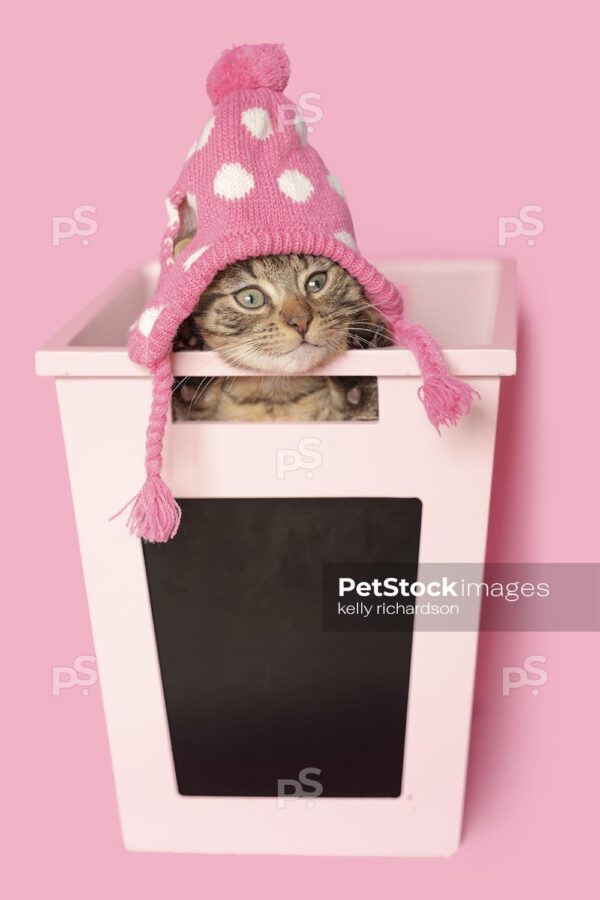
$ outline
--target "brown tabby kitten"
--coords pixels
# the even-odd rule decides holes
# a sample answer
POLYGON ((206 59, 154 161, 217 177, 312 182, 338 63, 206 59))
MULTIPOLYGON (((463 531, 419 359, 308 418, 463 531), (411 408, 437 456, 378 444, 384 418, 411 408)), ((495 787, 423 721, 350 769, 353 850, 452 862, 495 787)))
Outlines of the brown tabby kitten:
POLYGON ((336 378, 304 374, 331 360, 348 348, 384 346, 392 343, 388 328, 367 300, 359 283, 336 263, 325 257, 293 254, 252 258, 235 264, 218 273, 200 299, 195 312, 181 325, 174 349, 204 348, 218 351, 223 358, 234 365, 264 372, 266 376, 204 379, 187 379, 175 388, 173 407, 174 419, 251 420, 320 420, 371 419, 377 417, 376 378, 336 378))

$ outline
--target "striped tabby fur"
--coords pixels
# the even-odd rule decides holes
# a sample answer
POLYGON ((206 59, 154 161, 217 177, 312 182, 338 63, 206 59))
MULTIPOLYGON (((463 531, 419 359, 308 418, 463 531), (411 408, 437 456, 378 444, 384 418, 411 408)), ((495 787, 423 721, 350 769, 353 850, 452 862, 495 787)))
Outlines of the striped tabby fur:
POLYGON ((391 343, 388 328, 365 298, 361 285, 341 267, 327 258, 296 254, 253 258, 234 264, 218 274, 200 299, 195 311, 180 328, 174 349, 213 349, 234 366, 265 372, 264 376, 245 376, 232 378, 186 379, 174 388, 174 419, 253 420, 340 420, 377 418, 376 378, 338 378, 306 375, 348 349, 384 346, 391 343), (250 291, 250 299, 262 303, 258 308, 246 308, 240 304, 247 299, 250 291))

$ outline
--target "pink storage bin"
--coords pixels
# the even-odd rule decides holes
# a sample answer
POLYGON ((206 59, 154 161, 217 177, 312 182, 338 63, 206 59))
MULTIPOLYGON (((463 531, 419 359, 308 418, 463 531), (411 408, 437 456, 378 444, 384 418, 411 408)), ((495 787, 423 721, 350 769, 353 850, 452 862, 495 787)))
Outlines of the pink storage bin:
MULTIPOLYGON (((197 578, 193 587, 174 588, 183 567, 175 545, 145 547, 129 535, 122 520, 108 520, 140 486, 151 391, 150 377, 125 354, 127 331, 152 292, 157 273, 154 264, 124 276, 37 352, 37 372, 56 382, 124 842, 128 849, 142 851, 332 855, 438 856, 453 853, 460 839, 478 632, 414 630, 405 667, 405 685, 377 685, 377 659, 393 673, 394 639, 364 638, 364 653, 354 655, 357 637, 313 633, 315 651, 300 622, 306 664, 303 672, 289 620, 281 625, 281 651, 269 662, 276 684, 263 685, 273 635, 264 634, 275 614, 273 606, 254 635, 251 618, 234 634, 230 624, 247 606, 213 620, 212 596, 221 589, 203 576, 202 548, 223 535, 193 532, 208 509, 215 523, 231 522, 232 543, 221 545, 224 577, 243 563, 236 526, 262 520, 272 543, 268 519, 285 509, 296 522, 304 509, 336 518, 326 499, 353 501, 340 508, 346 521, 362 516, 363 501, 418 502, 416 563, 468 563, 482 580, 501 376, 514 375, 516 364, 516 315, 514 267, 510 261, 485 260, 470 262, 387 262, 378 268, 402 289, 409 318, 426 326, 443 345, 451 372, 466 379, 481 394, 470 415, 438 437, 415 394, 421 381, 412 354, 400 348, 348 352, 324 371, 337 375, 370 375, 378 377, 379 419, 375 422, 249 423, 171 422, 166 433, 164 475, 175 497, 187 503, 180 546, 197 578), (298 771, 277 770, 276 752, 291 760, 295 747, 306 746, 319 755, 319 740, 332 721, 346 748, 324 746, 333 783, 323 768, 323 792, 286 799, 262 790, 271 764, 278 779, 305 784, 298 771), (387 697, 384 726, 369 717, 373 697, 387 697), (320 687, 329 645, 332 649, 332 674, 320 687), (348 681, 343 665, 356 665, 358 685, 348 681), (349 763, 353 745, 369 763, 349 763), (284 705, 285 689, 296 695, 294 710, 284 705), (381 771, 390 763, 390 789, 381 771), (369 756, 376 744, 381 767, 369 756), (222 643, 210 636, 218 628, 222 643)), ((210 352, 175 354, 175 377, 241 374, 210 352)), ((255 594, 257 611, 267 603, 264 584, 255 594)), ((306 758, 307 768, 318 768, 319 759, 306 758)), ((312 569, 309 556, 299 571, 312 569)), ((317 609, 311 596, 306 608, 317 609)))

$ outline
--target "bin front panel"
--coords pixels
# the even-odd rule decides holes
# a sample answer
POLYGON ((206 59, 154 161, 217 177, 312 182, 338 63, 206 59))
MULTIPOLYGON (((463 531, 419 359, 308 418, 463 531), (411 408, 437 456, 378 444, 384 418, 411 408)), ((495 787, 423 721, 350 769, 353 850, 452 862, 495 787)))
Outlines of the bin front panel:
POLYGON ((179 793, 194 796, 274 796, 285 792, 321 790, 324 797, 398 797, 401 792, 412 632, 326 632, 323 627, 322 588, 323 566, 328 563, 405 563, 416 579, 421 521, 421 501, 413 498, 182 499, 183 525, 176 539, 166 545, 144 544, 144 557, 179 793))

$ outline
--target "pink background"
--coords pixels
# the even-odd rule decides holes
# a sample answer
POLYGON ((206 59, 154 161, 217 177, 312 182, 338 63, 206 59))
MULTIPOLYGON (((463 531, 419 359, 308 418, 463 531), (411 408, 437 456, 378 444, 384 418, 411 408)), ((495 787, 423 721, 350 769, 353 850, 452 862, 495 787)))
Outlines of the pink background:
POLYGON ((175 857, 126 854, 120 840, 99 689, 72 688, 52 697, 51 670, 93 651, 53 384, 33 376, 33 350, 121 271, 155 255, 165 222, 162 199, 210 111, 203 87, 208 68, 223 48, 239 42, 284 41, 293 62, 289 96, 316 91, 323 114, 310 137, 345 185, 362 247, 367 256, 518 257, 521 313, 519 375, 504 386, 489 546, 490 559, 513 561, 588 561, 597 559, 597 460, 598 228, 597 29, 590 2, 408 2, 399 6, 371 0, 360 10, 308 0, 291 8, 278 2, 178 3, 169 6, 107 0, 103 3, 13 4, 2 55, 12 127, 4 190, 5 330, 6 389, 13 440, 4 442, 8 480, 1 500, 15 540, 4 577, 3 686, 6 697, 2 806, 9 814, 2 878, 14 880, 9 897, 102 898, 109 896, 263 898, 432 896, 445 893, 467 897, 590 896, 597 867, 598 749, 595 635, 485 634, 481 640, 464 842, 452 860, 409 860, 175 857), (545 655, 548 679, 537 697, 526 687, 502 697, 502 666, 520 665, 529 654, 545 655), (86 246, 77 236, 52 247, 52 216, 69 216, 82 204, 95 205, 98 227, 86 246), (525 235, 498 246, 498 219, 533 204, 542 207, 543 230, 529 247, 525 235))

